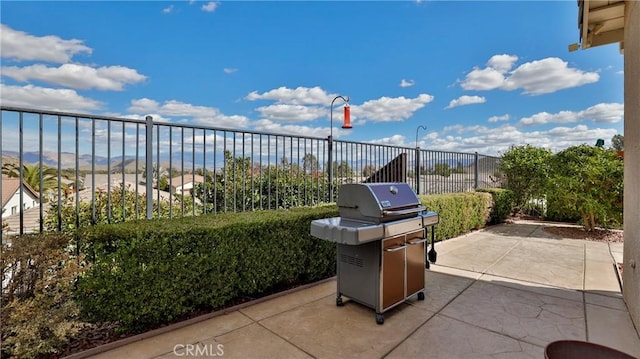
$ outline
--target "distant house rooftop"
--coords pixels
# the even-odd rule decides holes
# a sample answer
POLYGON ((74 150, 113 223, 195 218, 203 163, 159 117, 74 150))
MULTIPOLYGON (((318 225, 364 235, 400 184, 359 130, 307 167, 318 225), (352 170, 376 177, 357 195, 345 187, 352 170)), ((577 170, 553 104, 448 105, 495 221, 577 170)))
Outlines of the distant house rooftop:
POLYGON ((184 184, 193 183, 204 183, 205 181, 204 177, 200 175, 188 174, 183 175, 185 176, 181 176, 171 177, 170 182, 173 187, 180 187, 184 185, 184 184))
MULTIPOLYGON (((83 184, 84 188, 90 188, 107 187, 108 183, 112 187, 118 186, 123 183, 123 173, 112 173, 109 178, 109 174, 94 174, 96 175, 87 174, 84 178, 83 184), (94 182, 94 176, 95 178, 95 185, 94 182)), ((136 184, 136 173, 132 174, 124 174, 124 182, 127 183, 136 184)), ((138 182, 145 181, 142 175, 138 174, 137 177, 138 182)))
MULTIPOLYGON (((12 178, 2 176, 2 209, 11 198, 18 190, 20 186, 20 182, 19 178, 12 178)), ((31 195, 34 199, 39 199, 39 193, 26 183, 24 183, 24 187, 25 191, 31 195)))

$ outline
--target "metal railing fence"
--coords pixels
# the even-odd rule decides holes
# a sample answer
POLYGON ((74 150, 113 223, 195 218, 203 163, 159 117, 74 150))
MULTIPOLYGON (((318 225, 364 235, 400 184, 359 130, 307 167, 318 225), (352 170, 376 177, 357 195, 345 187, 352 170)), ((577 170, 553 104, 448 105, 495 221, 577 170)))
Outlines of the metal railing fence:
POLYGON ((330 187, 336 199, 340 184, 367 181, 407 181, 419 195, 470 191, 477 187, 499 187, 499 158, 475 153, 444 152, 415 148, 336 140, 329 146, 329 139, 153 121, 151 115, 143 119, 121 118, 1 106, 0 119, 0 147, 3 176, 0 198, 4 208, 0 222, 4 233, 15 233, 73 230, 86 225, 146 218, 190 216, 202 214, 310 206, 331 201, 330 187))

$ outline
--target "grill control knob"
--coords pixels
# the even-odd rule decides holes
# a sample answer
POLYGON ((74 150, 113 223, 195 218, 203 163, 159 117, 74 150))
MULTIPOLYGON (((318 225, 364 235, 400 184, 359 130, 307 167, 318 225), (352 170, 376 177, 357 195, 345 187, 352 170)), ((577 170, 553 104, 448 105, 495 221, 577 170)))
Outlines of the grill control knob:
POLYGON ((398 193, 398 188, 395 186, 390 186, 390 192, 395 195, 396 194, 398 193))

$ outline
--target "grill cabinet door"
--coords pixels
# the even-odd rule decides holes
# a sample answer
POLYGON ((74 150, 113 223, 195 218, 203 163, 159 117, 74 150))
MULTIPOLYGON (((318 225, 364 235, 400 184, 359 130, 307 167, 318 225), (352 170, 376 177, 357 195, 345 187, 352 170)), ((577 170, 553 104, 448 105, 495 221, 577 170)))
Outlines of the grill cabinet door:
POLYGON ((382 308, 383 310, 405 299, 405 269, 406 251, 405 236, 393 237, 382 241, 382 308))
POLYGON ((424 289, 425 281, 425 248, 426 244, 425 231, 423 230, 413 232, 407 234, 407 296, 410 296, 424 289))

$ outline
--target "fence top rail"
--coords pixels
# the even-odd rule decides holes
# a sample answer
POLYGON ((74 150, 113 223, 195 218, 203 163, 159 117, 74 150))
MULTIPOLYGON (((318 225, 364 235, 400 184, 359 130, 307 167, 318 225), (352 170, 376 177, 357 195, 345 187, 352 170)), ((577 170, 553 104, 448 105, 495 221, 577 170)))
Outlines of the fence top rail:
POLYGON ((50 110, 44 110, 32 109, 17 107, 6 106, 2 105, 0 109, 2 111, 24 113, 52 116, 65 117, 79 118, 83 119, 100 120, 109 121, 128 122, 144 124, 146 123, 145 120, 141 120, 128 118, 121 118, 110 116, 97 115, 66 112, 50 110))

